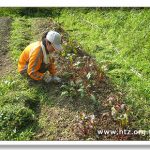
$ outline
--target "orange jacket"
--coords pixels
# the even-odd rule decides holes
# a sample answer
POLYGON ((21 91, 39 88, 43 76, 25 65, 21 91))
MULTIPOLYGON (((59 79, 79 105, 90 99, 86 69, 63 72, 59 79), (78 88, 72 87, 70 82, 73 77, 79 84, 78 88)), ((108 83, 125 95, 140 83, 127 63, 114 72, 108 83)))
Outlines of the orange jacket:
POLYGON ((47 65, 45 64, 43 65, 44 61, 43 63, 43 56, 44 58, 43 53, 41 47, 41 42, 39 41, 34 43, 33 43, 27 46, 24 50, 20 56, 18 63, 18 71, 21 73, 27 73, 32 79, 37 80, 42 80, 44 75, 44 72, 40 72, 42 66, 46 67, 52 75, 55 75, 57 71, 56 72, 56 67, 54 63, 54 58, 51 58, 49 64, 47 65))

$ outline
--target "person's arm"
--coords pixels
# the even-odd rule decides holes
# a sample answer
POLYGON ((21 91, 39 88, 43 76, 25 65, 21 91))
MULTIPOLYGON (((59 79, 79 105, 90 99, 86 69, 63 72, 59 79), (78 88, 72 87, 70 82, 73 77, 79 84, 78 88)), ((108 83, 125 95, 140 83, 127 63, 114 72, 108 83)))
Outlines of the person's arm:
POLYGON ((27 72, 30 77, 35 80, 42 80, 44 76, 44 73, 40 73, 38 70, 40 69, 42 62, 42 56, 43 58, 42 52, 40 48, 41 47, 39 47, 35 49, 32 53, 29 59, 28 69, 27 72))
POLYGON ((57 74, 57 69, 55 64, 54 61, 55 61, 53 57, 50 61, 50 66, 49 71, 52 77, 50 78, 52 79, 48 80, 56 83, 61 83, 61 78, 57 77, 56 72, 57 74))
POLYGON ((50 64, 49 71, 52 76, 55 76, 57 72, 57 68, 55 64, 55 59, 53 57, 50 61, 50 64))

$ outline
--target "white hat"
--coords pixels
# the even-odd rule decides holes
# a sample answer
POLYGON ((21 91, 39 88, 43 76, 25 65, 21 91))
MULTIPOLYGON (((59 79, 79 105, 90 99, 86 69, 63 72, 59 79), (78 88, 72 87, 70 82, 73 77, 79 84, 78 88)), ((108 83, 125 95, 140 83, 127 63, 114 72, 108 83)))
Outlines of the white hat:
POLYGON ((52 43, 53 47, 57 50, 62 50, 61 41, 61 37, 59 33, 55 31, 49 31, 46 36, 46 39, 50 42, 52 43))

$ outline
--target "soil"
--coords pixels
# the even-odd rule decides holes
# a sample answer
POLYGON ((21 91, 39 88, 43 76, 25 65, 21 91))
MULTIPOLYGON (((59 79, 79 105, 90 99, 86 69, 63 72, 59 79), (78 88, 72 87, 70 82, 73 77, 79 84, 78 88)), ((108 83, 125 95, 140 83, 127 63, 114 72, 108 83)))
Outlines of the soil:
POLYGON ((10 35, 11 22, 11 18, 1 17, 0 18, 0 26, 1 24, 0 29, 0 46, 1 44, 0 49, 0 57, 1 55, 0 60, 0 77, 4 76, 4 75, 12 70, 12 65, 11 60, 8 54, 9 48, 8 43, 10 35))

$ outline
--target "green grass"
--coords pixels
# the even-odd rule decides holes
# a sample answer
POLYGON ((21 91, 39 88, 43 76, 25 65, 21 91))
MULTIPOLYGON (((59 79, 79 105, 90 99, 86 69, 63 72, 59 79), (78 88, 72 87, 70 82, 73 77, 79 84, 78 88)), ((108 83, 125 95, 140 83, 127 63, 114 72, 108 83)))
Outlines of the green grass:
POLYGON ((1 116, 0 121, 1 119, 0 129, 1 127, 0 135, 0 139, 3 140, 30 140, 30 139, 33 135, 34 127, 35 129, 34 124, 36 120, 37 115, 32 107, 30 107, 30 103, 34 103, 34 101, 37 101, 37 97, 36 92, 34 88, 29 88, 29 86, 27 80, 22 77, 17 71, 17 65, 18 59, 22 51, 29 42, 30 39, 32 38, 30 30, 30 20, 26 20, 26 22, 24 18, 14 18, 14 20, 12 23, 12 28, 10 40, 11 41, 9 46, 10 48, 10 54, 14 64, 13 66, 13 70, 10 74, 5 76, 0 79, 0 107, 1 113, 0 111, 1 116))
POLYGON ((69 8, 61 11, 61 15, 54 18, 57 23, 58 21, 69 34, 71 38, 75 40, 82 45, 83 49, 91 55, 96 58, 96 61, 109 77, 118 88, 126 93, 126 102, 131 106, 133 113, 133 120, 135 128, 149 129, 149 119, 146 119, 149 114, 150 98, 150 53, 149 49, 150 47, 149 28, 150 10, 146 8, 144 9, 138 9, 130 8, 132 9, 122 8, 115 9, 111 8, 69 8))

